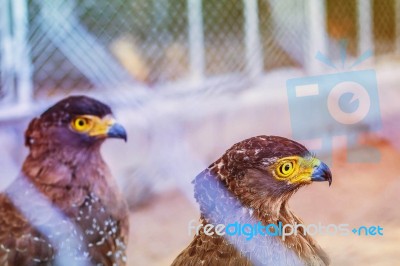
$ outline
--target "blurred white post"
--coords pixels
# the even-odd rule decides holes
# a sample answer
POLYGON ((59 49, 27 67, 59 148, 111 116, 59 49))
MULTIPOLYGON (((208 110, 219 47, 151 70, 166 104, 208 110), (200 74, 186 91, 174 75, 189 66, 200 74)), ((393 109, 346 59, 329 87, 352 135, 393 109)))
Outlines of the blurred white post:
POLYGON ((29 28, 28 21, 28 13, 27 4, 26 0, 11 0, 12 7, 14 39, 13 42, 15 57, 14 64, 16 73, 17 87, 17 100, 20 105, 29 105, 32 100, 33 95, 32 76, 31 65, 28 41, 28 32, 29 28))
POLYGON ((371 0, 358 0, 357 4, 358 8, 358 23, 359 33, 358 48, 358 52, 360 55, 366 51, 370 49, 374 53, 373 34, 372 26, 373 22, 373 17, 371 4, 371 0))
POLYGON ((12 39, 10 21, 11 17, 9 13, 10 1, 8 0, 0 0, 0 56, 0 71, 1 75, 0 79, 2 92, 6 94, 5 97, 10 97, 13 90, 14 83, 13 70, 13 62, 12 39))
POLYGON ((187 2, 189 29, 188 27, 189 35, 189 41, 190 67, 191 77, 192 81, 197 82, 204 80, 205 64, 204 37, 203 24, 202 0, 188 0, 187 2))
MULTIPOLYGON (((315 73, 320 72, 321 67, 321 63, 315 59, 316 54, 318 51, 327 56, 326 30, 326 17, 325 0, 308 0, 310 1, 305 1, 306 15, 308 31, 308 40, 305 41, 305 65, 307 72, 311 73, 315 73)), ((298 39, 299 43, 303 40, 299 40, 298 39)))
POLYGON ((252 78, 259 76, 263 70, 263 61, 262 50, 260 41, 259 24, 258 5, 257 0, 243 0, 244 6, 245 28, 244 27, 245 33, 246 61, 246 67, 249 75, 252 78))
POLYGON ((395 52, 398 54, 400 54, 400 0, 395 0, 395 24, 396 32, 395 30, 396 38, 396 45, 395 52))

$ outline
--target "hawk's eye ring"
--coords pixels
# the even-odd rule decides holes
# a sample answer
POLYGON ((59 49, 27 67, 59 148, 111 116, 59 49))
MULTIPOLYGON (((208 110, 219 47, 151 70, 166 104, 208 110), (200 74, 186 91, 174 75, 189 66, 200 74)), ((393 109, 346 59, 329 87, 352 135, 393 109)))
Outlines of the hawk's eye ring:
POLYGON ((294 164, 293 162, 283 162, 277 169, 278 176, 279 175, 283 177, 286 177, 290 175, 294 172, 295 169, 294 164))
POLYGON ((85 132, 89 130, 90 130, 91 126, 89 119, 82 117, 76 117, 71 123, 72 128, 76 131, 81 132, 85 132))

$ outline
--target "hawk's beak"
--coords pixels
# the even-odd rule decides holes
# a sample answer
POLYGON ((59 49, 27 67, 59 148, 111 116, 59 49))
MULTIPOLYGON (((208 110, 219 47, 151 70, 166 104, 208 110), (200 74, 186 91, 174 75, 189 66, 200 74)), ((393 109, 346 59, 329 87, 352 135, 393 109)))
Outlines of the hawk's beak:
POLYGON ((127 135, 126 131, 123 126, 117 123, 113 123, 109 128, 107 132, 107 137, 110 138, 117 138, 124 139, 125 143, 127 140, 127 135))
POLYGON ((311 176, 311 181, 328 181, 330 186, 332 182, 332 175, 330 170, 328 166, 324 163, 320 161, 321 162, 317 165, 315 165, 311 176))
POLYGON ((113 117, 111 116, 107 116, 101 119, 97 119, 94 121, 94 125, 90 131, 89 130, 89 135, 92 136, 103 138, 118 138, 123 139, 127 142, 127 134, 125 129, 121 124, 117 123, 113 117))

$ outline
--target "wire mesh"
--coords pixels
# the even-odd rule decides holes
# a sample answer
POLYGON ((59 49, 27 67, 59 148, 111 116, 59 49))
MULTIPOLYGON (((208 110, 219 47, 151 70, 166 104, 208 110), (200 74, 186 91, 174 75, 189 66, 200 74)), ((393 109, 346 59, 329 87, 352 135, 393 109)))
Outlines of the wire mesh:
POLYGON ((396 15, 395 11, 400 9, 396 8, 396 2, 399 2, 394 0, 390 0, 378 1, 372 1, 373 5, 373 31, 375 46, 375 53, 379 55, 386 54, 391 52, 395 52, 396 48, 396 27, 400 27, 400 23, 396 25, 396 15))
MULTIPOLYGON (((171 0, 167 1, 143 0, 125 1, 86 0, 50 1, 27 0, 28 30, 27 45, 30 49, 29 59, 33 67, 32 81, 36 97, 45 97, 56 94, 66 94, 75 90, 112 89, 127 86, 132 90, 139 84, 153 87, 191 79, 197 75, 199 82, 214 76, 248 74, 251 67, 260 74, 280 68, 307 68, 308 52, 312 45, 310 35, 310 20, 314 19, 308 11, 309 3, 305 1, 255 0, 255 7, 248 4, 254 1, 235 0, 231 1, 171 0), (247 25, 255 13, 257 23, 256 27, 247 25), (253 7, 256 13, 247 12, 253 7)), ((348 43, 348 54, 356 56, 363 52, 364 47, 371 49, 379 56, 397 52, 400 45, 400 17, 396 11, 400 1, 391 0, 377 1, 341 1, 325 0, 322 14, 324 30, 318 38, 323 38, 330 56, 336 57, 334 46, 344 38, 348 43)), ((11 51, 15 40, 14 18, 11 11, 15 8, 10 0, 2 0, 2 15, 0 22, 0 63, 0 98, 15 98, 15 87, 19 86, 15 76, 19 70, 15 68, 16 63, 11 51)))
POLYGON ((206 68, 206 75, 218 75, 239 72, 243 72, 245 67, 245 58, 244 35, 243 27, 244 23, 243 5, 243 1, 239 0, 225 0, 221 1, 203 1, 203 14, 205 42, 206 68))
POLYGON ((14 83, 13 62, 13 58, 11 53, 12 45, 12 40, 10 24, 11 24, 9 13, 10 7, 9 3, 6 0, 1 2, 0 17, 0 99, 4 101, 10 100, 14 93, 14 89, 15 85, 14 83))

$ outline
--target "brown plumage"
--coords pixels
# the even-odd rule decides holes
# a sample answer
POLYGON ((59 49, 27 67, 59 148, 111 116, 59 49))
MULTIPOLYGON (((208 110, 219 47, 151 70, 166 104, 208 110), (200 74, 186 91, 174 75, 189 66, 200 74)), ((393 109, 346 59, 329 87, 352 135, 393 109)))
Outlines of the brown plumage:
MULTIPOLYGON (((195 191, 195 197, 200 206, 201 215, 200 223, 203 227, 207 224, 222 224, 226 225, 238 222, 240 224, 255 224, 259 222, 265 226, 271 224, 298 224, 303 222, 289 210, 288 201, 293 194, 301 187, 314 181, 327 181, 331 184, 332 178, 329 168, 323 163, 317 159, 301 144, 285 138, 273 136, 258 136, 239 142, 227 151, 224 155, 196 177, 194 181, 195 191)), ((236 265, 240 266, 253 265, 329 265, 329 258, 312 237, 303 233, 302 229, 298 235, 287 236, 284 242, 280 236, 256 235, 248 241, 245 235, 217 235, 214 227, 208 235, 201 229, 190 244, 175 260, 172 265, 176 266, 205 265, 236 265)))
POLYGON ((60 101, 46 111, 39 117, 31 121, 25 135, 26 145, 30 150, 22 168, 22 172, 17 178, 0 196, 0 265, 12 266, 35 265, 125 265, 128 236, 128 213, 126 205, 118 191, 114 180, 100 153, 100 147, 106 138, 121 138, 126 140, 125 130, 113 120, 110 108, 101 102, 84 96, 73 96, 60 101))

